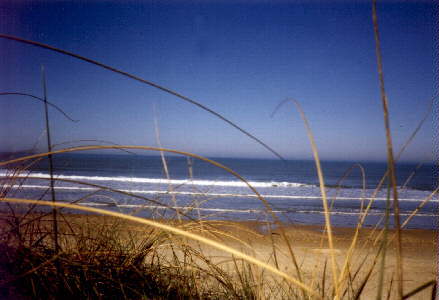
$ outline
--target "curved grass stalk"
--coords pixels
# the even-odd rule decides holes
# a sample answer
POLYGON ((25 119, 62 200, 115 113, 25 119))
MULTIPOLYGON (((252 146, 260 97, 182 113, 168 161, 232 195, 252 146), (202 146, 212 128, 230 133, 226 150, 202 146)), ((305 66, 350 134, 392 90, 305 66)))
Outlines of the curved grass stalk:
MULTIPOLYGON (((344 265, 343 266, 341 271, 338 285, 341 288, 344 282, 347 278, 345 278, 349 273, 349 267, 350 261, 354 252, 355 247, 357 243, 360 229, 361 228, 363 223, 361 221, 361 214, 359 220, 357 224, 353 239, 348 249, 344 265)), ((364 168, 359 164, 355 164, 359 167, 362 174, 363 182, 363 191, 364 191, 366 187, 365 174, 364 168)), ((361 204, 360 212, 364 211, 363 210, 364 204, 364 199, 362 199, 361 204)), ((351 167, 353 168, 356 165, 351 167)))
POLYGON ((253 135, 225 117, 204 105, 192 99, 170 89, 124 71, 122 71, 110 66, 74 53, 61 49, 45 44, 30 40, 23 39, 15 36, 0 34, 0 38, 2 38, 26 44, 45 49, 65 55, 75 58, 119 74, 165 92, 174 96, 186 102, 190 103, 215 116, 230 125, 258 143, 283 161, 286 160, 277 152, 265 143, 253 135))
MULTIPOLYGON (((331 202, 329 210, 331 212, 336 199, 339 192, 341 183, 347 178, 355 167, 359 167, 362 177, 362 194, 360 208, 359 221, 356 228, 353 239, 347 253, 346 259, 341 271, 340 276, 339 283, 340 289, 345 279, 345 276, 349 275, 348 268, 350 260, 358 238, 359 230, 362 226, 362 223, 360 223, 362 216, 361 212, 363 212, 364 204, 364 192, 366 188, 366 177, 364 167, 360 164, 355 164, 348 168, 345 172, 341 178, 336 185, 337 187, 336 192, 331 202)), ((323 235, 322 237, 320 246, 323 247, 323 235)), ((325 230, 326 233, 326 227, 325 230)))
MULTIPOLYGON (((13 95, 18 95, 30 97, 39 101, 45 103, 45 99, 42 98, 31 94, 19 92, 0 92, 0 96, 13 95)), ((79 122, 79 120, 76 120, 72 118, 58 106, 48 101, 46 101, 48 105, 54 108, 59 112, 66 118, 72 122, 79 122)))
MULTIPOLYGON (((60 146, 77 143, 88 142, 99 143, 106 144, 119 146, 120 144, 105 140, 95 139, 82 139, 78 140, 72 140, 59 143, 55 144, 52 145, 52 148, 56 148, 60 146)), ((137 153, 130 151, 121 149, 123 150, 120 151, 134 155, 137 155, 137 153)), ((85 146, 87 145, 82 145, 85 146)))
POLYGON ((105 215, 112 216, 117 218, 135 222, 142 224, 147 225, 194 240, 226 252, 267 270, 281 277, 304 290, 313 296, 319 297, 318 293, 300 281, 293 277, 277 269, 272 266, 242 252, 215 241, 187 231, 154 221, 120 213, 91 207, 86 207, 72 204, 46 201, 15 198, 0 198, 0 201, 13 203, 26 204, 34 204, 47 206, 68 208, 105 215))
POLYGON ((337 182, 335 185, 336 187, 336 191, 334 196, 331 201, 330 210, 332 210, 332 208, 335 202, 340 191, 342 182, 349 176, 355 167, 358 167, 360 170, 362 178, 362 194, 361 198, 362 198, 360 211, 362 211, 362 209, 364 202, 364 192, 366 188, 366 177, 364 168, 361 164, 357 163, 351 166, 346 170, 342 176, 337 182))
POLYGON ((319 181, 319 185, 322 196, 322 200, 325 213, 325 223, 327 232, 329 248, 330 248, 331 266, 334 285, 335 293, 334 299, 339 299, 339 289, 337 284, 338 282, 337 265, 335 259, 334 246, 332 229, 328 205, 323 173, 321 166, 316 144, 310 126, 306 117, 298 101, 293 101, 300 114, 305 124, 306 129, 309 140, 310 141, 315 163, 316 165, 319 181))
POLYGON ((0 162, 0 166, 6 165, 31 159, 43 157, 49 155, 79 151, 111 149, 120 149, 143 150, 160 151, 172 153, 191 157, 199 159, 222 169, 231 174, 238 179, 245 183, 264 205, 266 209, 273 219, 274 221, 279 227, 282 236, 287 246, 290 256, 291 256, 298 275, 299 280, 301 280, 300 269, 299 267, 290 243, 281 222, 277 216, 273 211, 270 205, 254 187, 249 182, 236 172, 229 168, 219 163, 199 155, 187 152, 171 149, 162 148, 146 146, 139 146, 125 145, 117 146, 108 145, 104 146, 88 146, 67 148, 50 152, 31 155, 2 162, 0 162))
POLYGON ((323 173, 321 166, 317 148, 310 125, 298 101, 291 99, 286 99, 279 104, 276 108, 272 115, 279 109, 279 107, 288 101, 291 101, 296 107, 299 112, 302 119, 304 123, 311 147, 317 171, 319 182, 320 191, 322 196, 322 200, 324 209, 325 222, 327 233, 329 247, 330 249, 331 265, 333 280, 335 292, 335 299, 338 299, 339 295, 338 282, 337 266, 335 258, 333 238, 332 227, 331 225, 330 214, 327 198, 324 180, 323 173))
POLYGON ((106 195, 99 195, 98 192, 100 191, 95 191, 97 192, 93 192, 85 196, 79 201, 76 200, 70 203, 80 203, 85 200, 86 200, 91 197, 94 196, 97 198, 109 199, 109 202, 102 201, 102 202, 99 201, 92 204, 83 204, 82 202, 82 205, 87 206, 100 205, 105 205, 109 207, 114 207, 119 209, 119 212, 121 212, 120 208, 117 203, 116 199, 113 198, 113 197, 106 195))

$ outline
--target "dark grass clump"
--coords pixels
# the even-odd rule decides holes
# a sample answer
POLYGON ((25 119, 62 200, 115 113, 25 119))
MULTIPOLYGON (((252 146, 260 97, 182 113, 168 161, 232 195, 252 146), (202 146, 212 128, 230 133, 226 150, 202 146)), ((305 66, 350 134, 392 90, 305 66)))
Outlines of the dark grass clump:
MULTIPOLYGON (((179 272, 154 262, 156 244, 160 242, 161 236, 152 231, 145 233, 145 240, 136 243, 130 236, 124 237, 111 226, 98 228, 93 224, 94 229, 87 228, 68 234, 63 234, 62 250, 57 254, 47 233, 40 219, 30 222, 21 220, 13 223, 22 223, 24 228, 10 230, 2 236, 0 264, 0 299, 141 299, 190 299, 201 298, 197 289, 193 287, 193 276, 179 272)), ((203 295, 202 299, 213 298, 213 295, 203 295)))
POLYGON ((55 257, 54 252, 47 249, 14 248, 3 246, 2 251, 3 255, 1 263, 2 272, 1 281, 10 281, 1 287, 1 297, 7 299, 14 299, 19 295, 24 298, 39 299, 60 299, 64 298, 87 299, 167 299, 171 298, 180 299, 190 299, 197 298, 189 287, 184 285, 185 281, 180 278, 176 280, 165 270, 142 264, 144 257, 141 253, 134 257, 128 257, 122 253, 117 253, 109 255, 94 255, 90 257, 81 257, 70 254, 62 254, 55 257))

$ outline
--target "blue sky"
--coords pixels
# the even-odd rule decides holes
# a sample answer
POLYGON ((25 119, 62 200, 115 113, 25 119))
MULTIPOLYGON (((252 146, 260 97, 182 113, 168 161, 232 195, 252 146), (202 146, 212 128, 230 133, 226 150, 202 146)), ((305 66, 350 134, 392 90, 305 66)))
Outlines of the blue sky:
MULTIPOLYGON (((292 104, 285 104, 272 119, 271 114, 280 101, 292 97, 300 102, 310 122, 322 158, 329 160, 386 160, 385 139, 376 65, 370 1, 341 1, 329 2, 307 1, 180 1, 142 1, 24 1, 4 2, 0 4, 0 32, 48 44, 91 58, 172 89, 198 101, 230 119, 268 144, 286 158, 297 159, 312 158, 303 122, 292 104)), ((100 139, 122 144, 156 145, 153 120, 155 107, 163 146, 209 156, 274 158, 272 154, 249 138, 213 116, 172 96, 86 63, 45 50, 0 39, 0 91, 20 91, 42 96, 40 66, 44 65, 47 71, 49 99, 81 122, 71 123, 51 109, 53 144, 83 139, 100 139)), ((434 95, 433 46, 434 6, 429 2, 378 1, 378 9, 385 77, 394 144, 397 151, 425 114, 434 95)), ((41 104, 20 96, 1 96, 0 101, 0 151, 19 151, 38 143, 40 152, 45 148, 43 108, 41 104)), ((433 130, 431 116, 401 159, 412 161, 432 160, 433 130)))

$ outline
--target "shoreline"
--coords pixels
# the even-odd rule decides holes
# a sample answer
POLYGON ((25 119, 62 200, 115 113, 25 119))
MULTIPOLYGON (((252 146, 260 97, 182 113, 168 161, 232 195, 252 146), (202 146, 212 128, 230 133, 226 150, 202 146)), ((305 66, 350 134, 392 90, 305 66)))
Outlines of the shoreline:
MULTIPOLYGON (((281 235, 281 230, 275 224, 262 221, 236 220, 206 220, 201 222, 186 220, 179 221, 175 219, 153 219, 161 223, 171 224, 194 232, 203 234, 202 231, 211 228, 251 241, 256 237, 263 240, 273 238, 280 239, 281 235)), ((439 242, 438 236, 439 230, 431 229, 402 229, 401 233, 404 255, 413 254, 417 256, 431 257, 436 259, 436 254, 439 242), (421 247, 423 251, 416 250, 421 247)), ((91 224, 112 226, 119 224, 126 227, 126 229, 135 232, 144 232, 150 230, 150 226, 140 224, 130 221, 120 220, 115 217, 91 214, 63 213, 64 220, 58 217, 58 222, 62 228, 62 224, 68 222, 75 225, 80 226, 84 224, 91 224)), ((327 235, 324 225, 286 224, 282 224, 285 232, 288 239, 302 246, 309 246, 326 245, 327 235)), ((347 250, 352 242, 356 228, 350 227, 332 226, 332 230, 334 243, 334 247, 347 250)), ((377 243, 382 228, 376 228, 364 227, 359 229, 358 240, 357 244, 377 243)), ((395 229, 389 228, 387 237, 391 238, 395 233, 395 229)), ((51 215, 44 216, 44 222, 51 222, 51 215)), ((0 219, 2 223, 6 214, 0 212, 0 219)))
MULTIPOLYGON (((202 221, 182 219, 180 222, 184 224, 188 223, 219 224, 228 224, 229 227, 234 224, 254 231, 262 235, 268 234, 269 229, 267 224, 271 224, 272 230, 274 234, 279 234, 279 230, 278 226, 272 222, 253 220, 207 219, 202 221)), ((409 239, 414 238, 422 239, 429 238, 437 243, 439 229, 409 228, 405 228, 400 231, 405 233, 409 239)), ((282 225, 287 231, 297 230, 302 231, 323 235, 325 229, 325 225, 315 224, 291 223, 284 222, 282 225)), ((115 220, 118 218, 104 215, 99 215, 92 213, 72 213, 64 211, 62 214, 66 219, 74 221, 83 219, 94 220, 115 220)), ((344 226, 336 226, 332 225, 332 231, 336 237, 345 238, 354 234, 356 227, 344 226)), ((375 231, 383 230, 382 227, 364 226, 359 229, 360 235, 364 237, 367 234, 371 234, 375 231)), ((166 223, 178 223, 177 219, 165 218, 147 218, 145 219, 166 223)), ((40 216, 46 214, 43 218, 46 221, 51 220, 51 215, 47 212, 30 213, 30 215, 40 216)), ((3 211, 0 211, 0 221, 11 215, 3 211)), ((397 230, 393 228, 388 229, 389 234, 392 234, 397 230)), ((16 217, 23 216, 21 213, 16 213, 16 217)), ((135 224, 138 226, 147 226, 140 224, 135 224)), ((58 222, 64 222, 66 221, 58 220, 58 222)))

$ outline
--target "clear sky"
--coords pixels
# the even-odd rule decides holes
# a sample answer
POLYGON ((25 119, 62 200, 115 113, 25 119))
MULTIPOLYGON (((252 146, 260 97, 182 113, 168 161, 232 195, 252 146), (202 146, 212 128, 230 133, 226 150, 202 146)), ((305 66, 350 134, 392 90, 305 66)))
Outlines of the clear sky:
MULTIPOLYGON (((348 160, 386 160, 384 127, 377 75, 370 1, 190 1, 173 1, 1 1, 0 6, 0 32, 52 45, 96 60, 162 85, 194 99, 232 120, 268 144, 286 158, 297 159, 312 158, 303 123, 293 105, 285 104, 272 119, 271 114, 279 102, 287 98, 298 99, 308 117, 323 159, 348 160)), ((47 50, 0 39, 0 92, 17 91, 42 96, 40 65, 46 67, 49 99, 81 122, 70 123, 53 109, 49 110, 52 124, 53 144, 83 139, 106 140, 121 144, 156 145, 153 120, 155 107, 163 146, 210 156, 275 158, 270 152, 230 126, 202 110, 163 92, 86 63, 47 50)), ((378 1, 378 17, 381 34, 385 80, 390 106, 391 127, 395 146, 398 150, 426 113, 435 94, 434 85, 433 55, 434 11, 433 1, 416 2, 378 1)), ((38 142, 40 152, 45 149, 43 108, 42 104, 21 96, 0 96, 0 151, 16 151, 26 149, 38 142)), ((404 155, 401 160, 420 161, 432 160, 432 117, 426 123, 404 155)))

